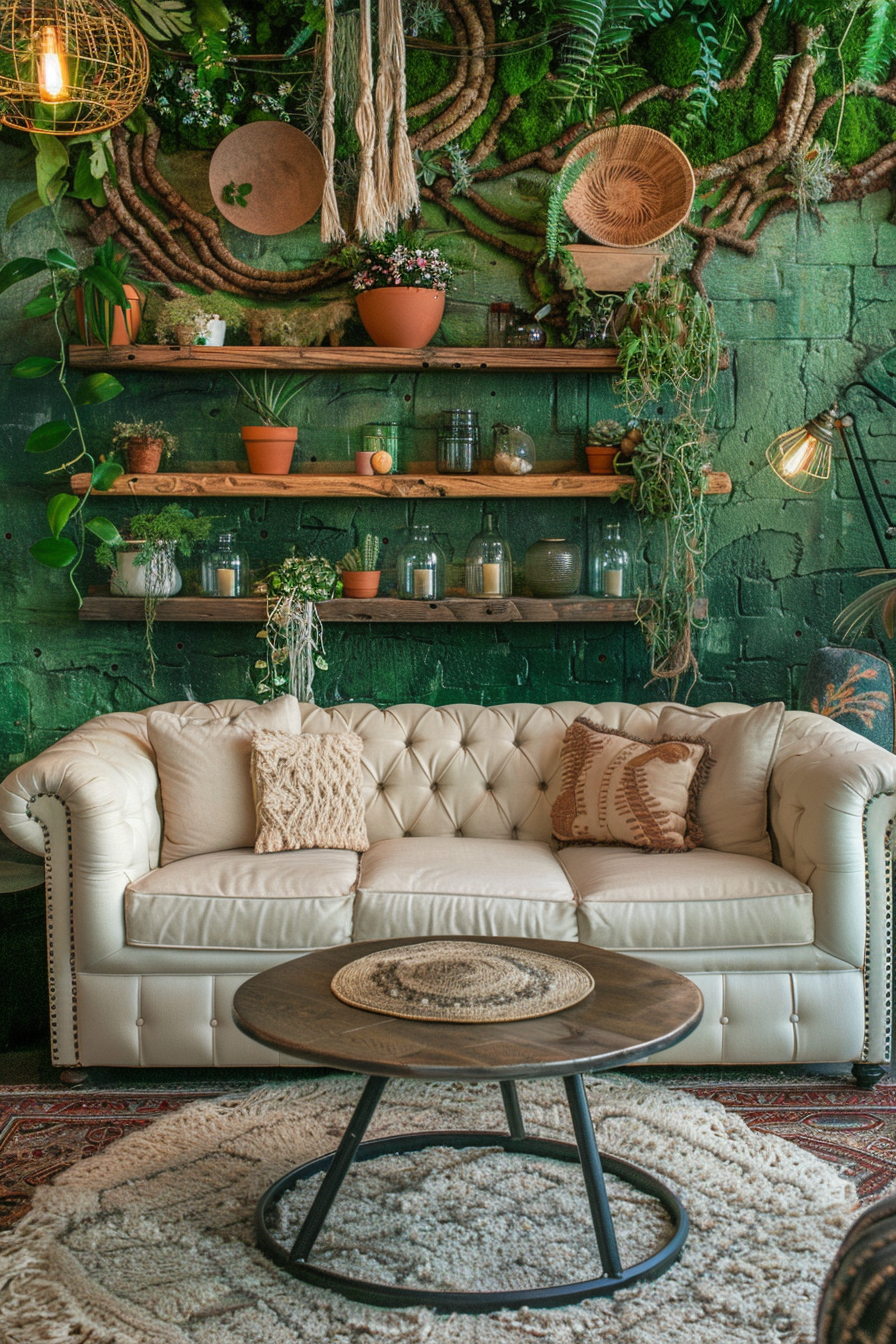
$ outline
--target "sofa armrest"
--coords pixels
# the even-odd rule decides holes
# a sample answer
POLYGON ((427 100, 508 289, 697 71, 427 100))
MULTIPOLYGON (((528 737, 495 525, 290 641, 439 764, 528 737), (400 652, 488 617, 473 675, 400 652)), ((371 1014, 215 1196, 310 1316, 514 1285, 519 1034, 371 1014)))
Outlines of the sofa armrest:
POLYGON ((891 847, 896 806, 896 756, 822 716, 791 712, 771 779, 769 793, 769 822, 779 864, 813 889, 816 944, 832 954, 864 970, 866 990, 866 1057, 879 1061, 889 1058, 891 934, 891 847))

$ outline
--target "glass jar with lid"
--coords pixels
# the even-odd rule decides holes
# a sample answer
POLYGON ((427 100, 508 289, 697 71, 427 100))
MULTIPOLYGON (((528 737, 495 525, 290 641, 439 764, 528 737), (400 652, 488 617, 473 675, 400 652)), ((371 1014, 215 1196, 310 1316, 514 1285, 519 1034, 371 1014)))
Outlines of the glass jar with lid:
POLYGON ((245 595, 248 570, 248 559, 236 546, 236 533, 226 532, 218 535, 217 542, 204 553, 202 564, 202 587, 205 595, 219 597, 241 597, 245 595))
POLYGON ((493 464, 496 474, 521 476, 529 473, 534 469, 536 454, 534 439, 519 426, 497 423, 493 427, 493 441, 494 449, 493 464))
POLYGON ((467 597, 509 597, 512 593, 512 560, 510 546, 497 530, 495 524, 495 515, 490 512, 485 514, 484 529, 470 543, 466 554, 465 571, 465 589, 467 597))
POLYGON ((444 597, 445 567, 445 556, 432 536, 430 525, 413 525, 410 539, 399 551, 396 558, 398 596, 403 599, 438 600, 444 597))
POLYGON ((437 471, 442 474, 471 474, 477 471, 480 451, 480 436, 477 412, 465 409, 455 408, 440 412, 437 443, 437 471))
POLYGON ((619 522, 610 521, 604 524, 603 535, 599 534, 592 549, 589 570, 589 591, 593 596, 619 598, 630 595, 630 557, 622 541, 619 522))

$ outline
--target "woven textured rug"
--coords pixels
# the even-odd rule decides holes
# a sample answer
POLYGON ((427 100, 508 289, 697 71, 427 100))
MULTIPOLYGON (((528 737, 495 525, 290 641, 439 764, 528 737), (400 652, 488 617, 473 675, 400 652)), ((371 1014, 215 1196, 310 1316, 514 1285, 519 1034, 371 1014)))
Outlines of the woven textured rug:
MULTIPOLYGON (((252 1209, 269 1182, 291 1166, 333 1147, 359 1097, 360 1079, 337 1076, 269 1087, 235 1097, 194 1103, 77 1165, 35 1193, 34 1209, 0 1243, 0 1336, 12 1344, 61 1344, 76 1337, 130 1344, 304 1344, 371 1337, 421 1344, 501 1344, 513 1338, 549 1337, 552 1344, 576 1344, 589 1337, 638 1344, 765 1344, 769 1339, 810 1340, 819 1283, 857 1207, 853 1188, 827 1163, 780 1139, 751 1132, 737 1116, 716 1104, 612 1074, 586 1082, 600 1146, 644 1164, 681 1193, 693 1228, 679 1263, 659 1280, 573 1307, 500 1313, 485 1317, 437 1317, 423 1308, 394 1311, 367 1307, 297 1282, 268 1263, 252 1245, 252 1209)), ((435 1150, 365 1162, 351 1171, 315 1250, 315 1258, 345 1272, 420 1285, 479 1288, 508 1283, 579 1278, 597 1271, 596 1251, 579 1167, 487 1149, 435 1150)), ((504 1128, 497 1087, 392 1081, 371 1128, 373 1135, 436 1128, 504 1128)), ((624 1264, 648 1254, 668 1233, 655 1201, 610 1179, 610 1195, 624 1264)), ((522 1108, 531 1132, 570 1140, 570 1122, 558 1081, 521 1083, 522 1108)), ((292 1213, 298 1220, 314 1193, 309 1181, 292 1213)))

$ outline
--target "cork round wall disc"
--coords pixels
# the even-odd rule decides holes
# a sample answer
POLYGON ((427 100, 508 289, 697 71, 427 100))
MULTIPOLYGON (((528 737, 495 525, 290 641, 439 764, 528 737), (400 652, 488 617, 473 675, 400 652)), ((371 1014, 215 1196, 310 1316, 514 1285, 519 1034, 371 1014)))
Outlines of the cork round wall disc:
POLYGON ((533 950, 492 943, 486 944, 458 941, 435 941, 379 951, 343 965, 330 982, 333 995, 351 1006, 391 1016, 420 1020, 462 1023, 515 1021, 555 1013, 584 999, 595 987, 590 972, 576 963, 533 950))
POLYGON ((267 236, 290 232, 309 220, 321 205, 325 181, 325 169, 321 153, 308 136, 296 128, 280 121, 265 121, 248 124, 230 133, 215 150, 209 168, 209 183, 215 204, 225 218, 247 232, 267 236))

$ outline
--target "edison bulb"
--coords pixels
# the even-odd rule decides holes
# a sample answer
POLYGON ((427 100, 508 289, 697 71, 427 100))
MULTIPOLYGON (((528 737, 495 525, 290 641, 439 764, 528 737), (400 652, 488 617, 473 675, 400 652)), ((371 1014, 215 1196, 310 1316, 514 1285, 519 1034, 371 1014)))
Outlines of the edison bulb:
POLYGON ((41 31, 38 67, 38 83, 41 102, 59 102, 65 94, 66 84, 64 52, 62 52, 57 31, 53 26, 45 26, 41 31))
POLYGON ((777 437, 767 450, 766 456, 769 464, 783 482, 801 493, 811 493, 820 488, 830 476, 831 468, 833 430, 837 424, 829 410, 811 419, 804 426, 786 431, 777 437))

